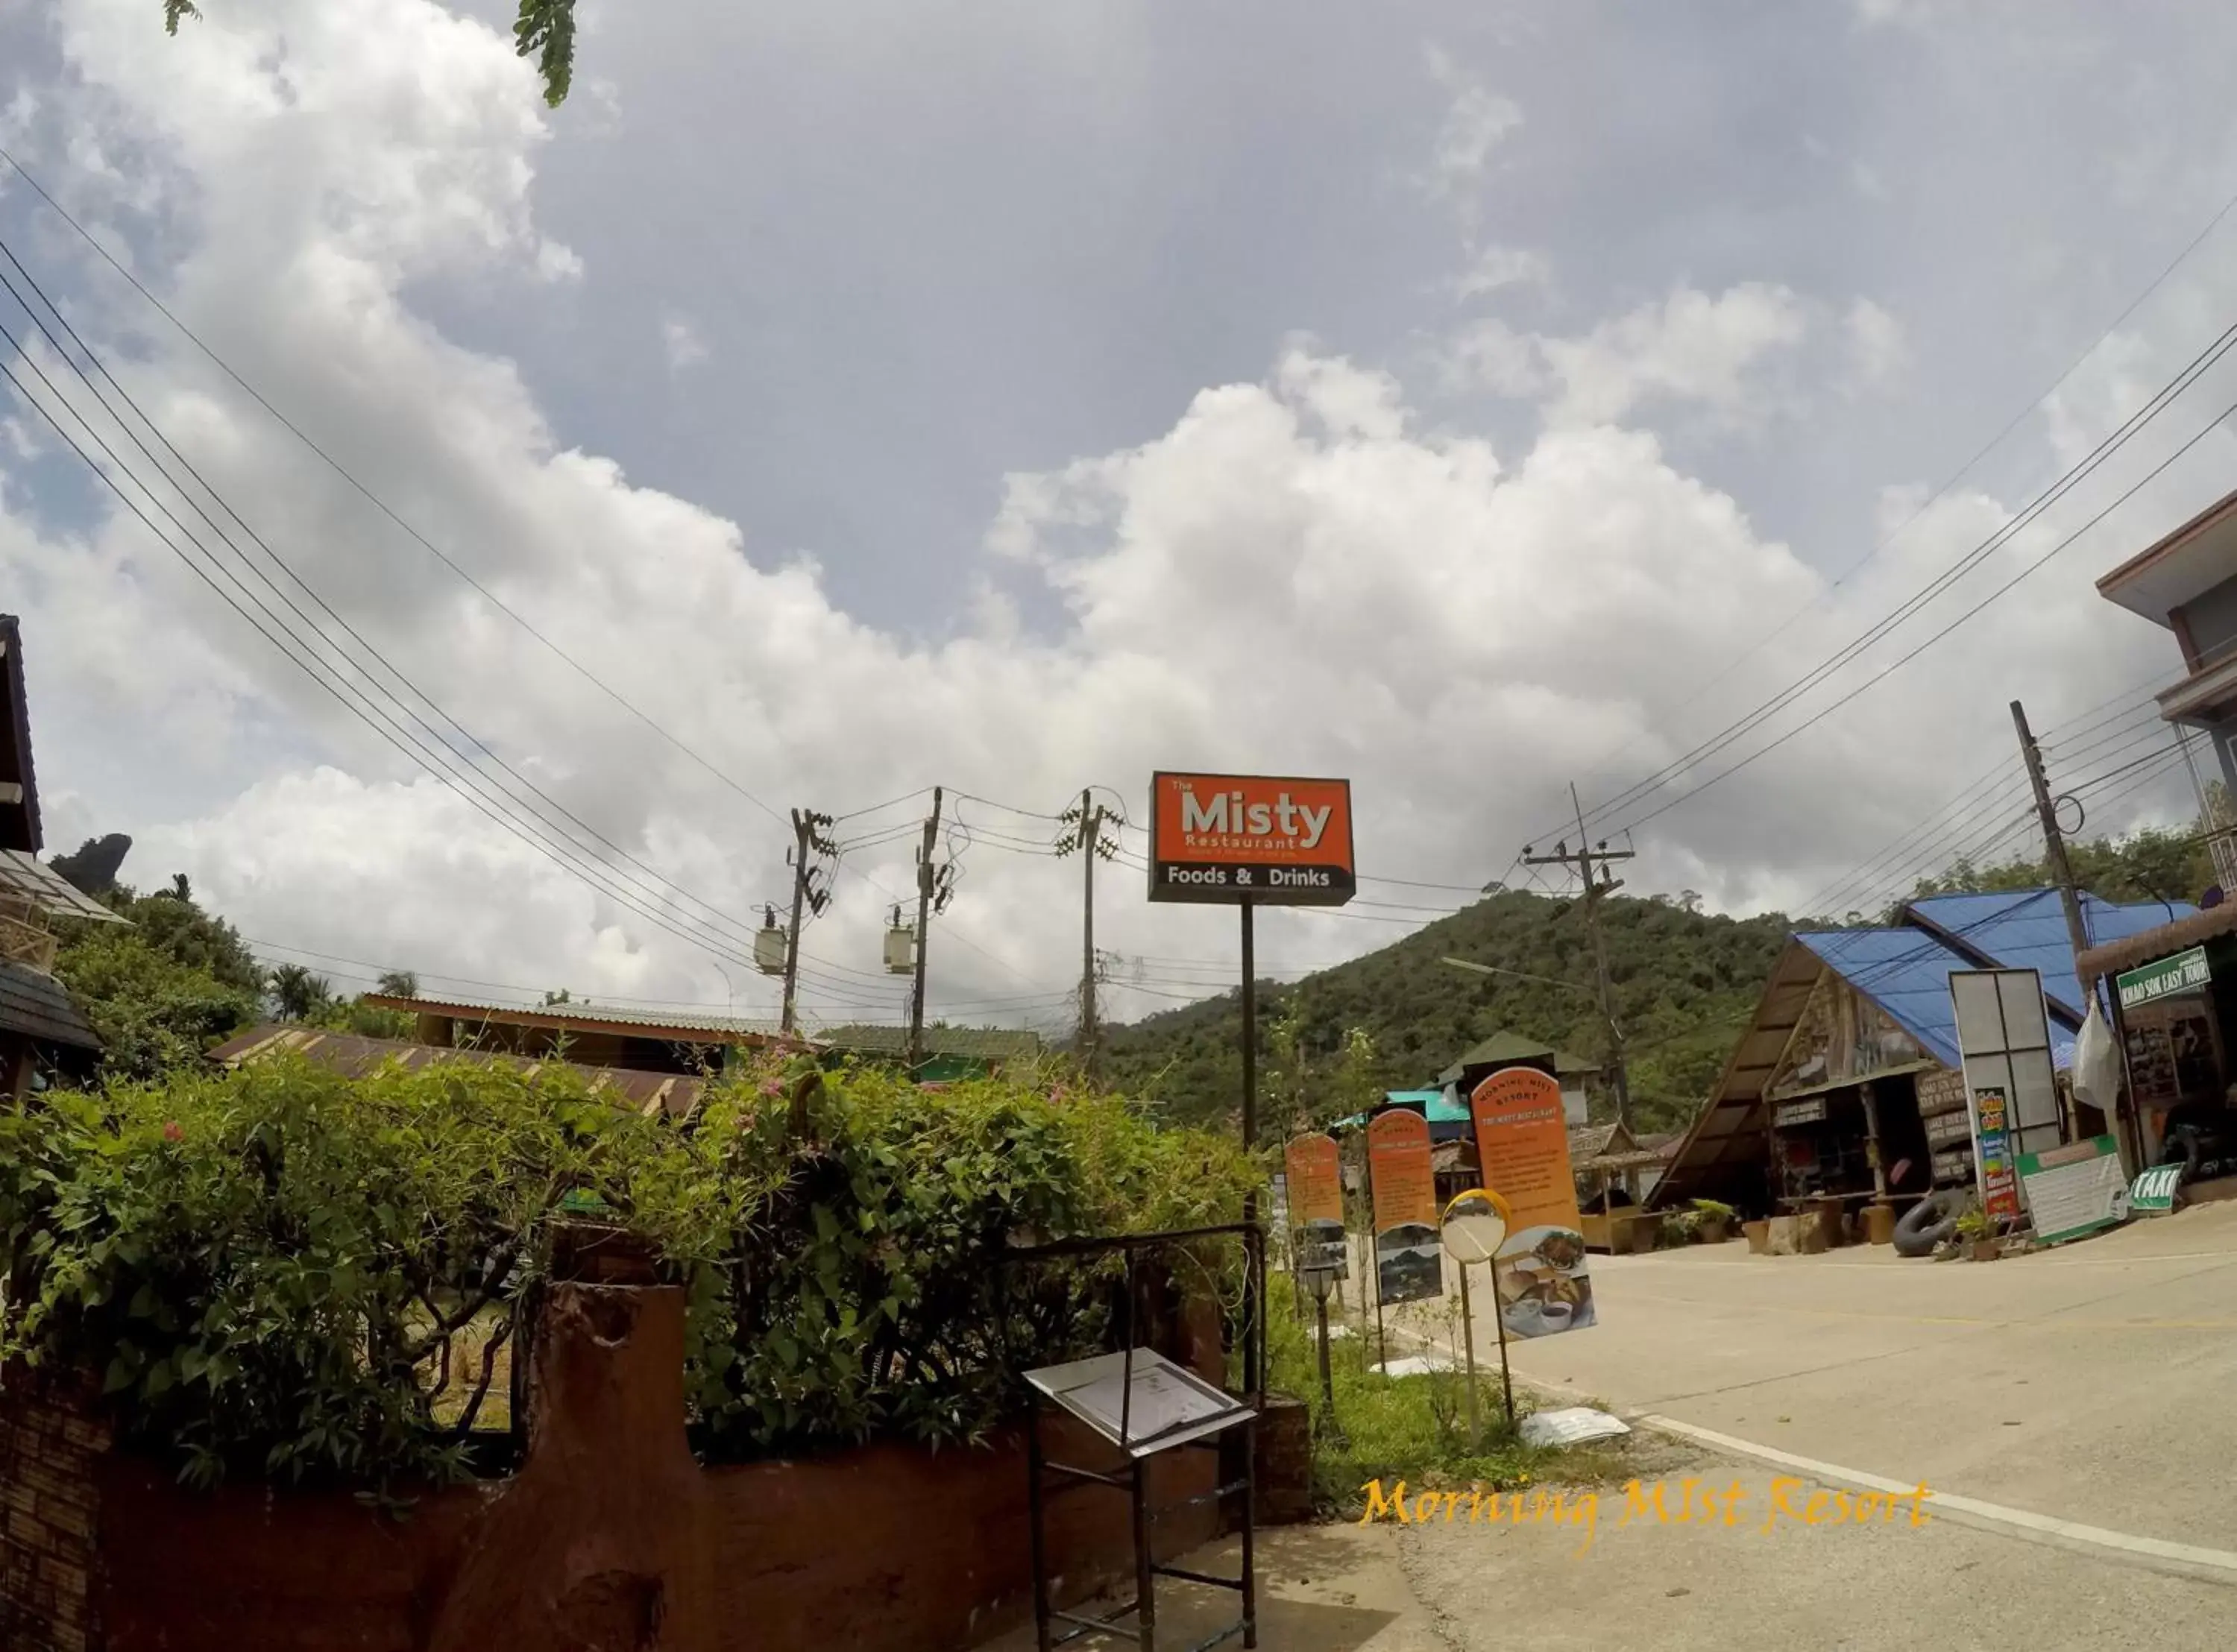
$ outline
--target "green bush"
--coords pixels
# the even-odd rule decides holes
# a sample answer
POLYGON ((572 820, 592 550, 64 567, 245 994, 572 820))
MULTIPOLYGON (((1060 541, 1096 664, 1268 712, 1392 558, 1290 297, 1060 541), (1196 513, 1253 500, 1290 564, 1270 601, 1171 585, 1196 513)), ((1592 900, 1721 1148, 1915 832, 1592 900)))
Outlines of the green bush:
POLYGON ((509 1323, 501 1317, 541 1276, 544 1234, 564 1197, 588 1195, 659 1245, 668 1274, 689 1291, 687 1385, 707 1448, 727 1457, 804 1449, 896 1431, 932 1443, 971 1439, 994 1425, 1013 1399, 1003 1362, 1078 1340, 1098 1285, 1077 1271, 1042 1278, 1037 1295, 995 1261, 1020 1237, 1198 1224, 1231 1216, 1253 1172, 1237 1148, 1198 1135, 1152 1130, 1115 1099, 987 1079, 929 1092, 867 1067, 822 1075, 772 1060, 711 1088, 697 1116, 681 1126, 610 1106, 565 1068, 538 1073, 449 1063, 349 1080, 298 1061, 270 1060, 221 1075, 189 1070, 96 1096, 59 1094, 0 1112, 0 1259, 10 1277, 0 1353, 96 1375, 128 1444, 168 1458, 195 1484, 231 1476, 374 1485, 462 1476, 476 1407, 438 1408, 433 1393, 488 1388, 509 1323))

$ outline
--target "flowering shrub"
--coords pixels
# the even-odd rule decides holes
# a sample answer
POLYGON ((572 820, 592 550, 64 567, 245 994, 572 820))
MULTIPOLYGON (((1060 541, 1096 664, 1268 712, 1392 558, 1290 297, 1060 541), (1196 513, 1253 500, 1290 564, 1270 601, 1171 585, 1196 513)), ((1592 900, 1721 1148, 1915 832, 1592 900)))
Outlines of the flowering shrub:
POLYGON ((447 1063, 351 1080, 291 1059, 79 1096, 56 1092, 0 1112, 0 1265, 9 1275, 0 1354, 94 1374, 129 1445, 168 1458, 192 1484, 235 1476, 363 1484, 459 1478, 469 1471, 468 1444, 500 1385, 511 1313, 542 1274, 545 1231, 566 1205, 602 1208, 653 1241, 689 1302, 686 1379, 703 1450, 733 1458, 895 1433, 937 1444, 979 1437, 1013 1401, 1013 1367, 1078 1344, 1103 1295, 1090 1274, 1000 1268, 1000 1253, 1019 1239, 1231 1221, 1254 1173, 1232 1143, 1147 1126, 1115 1098, 1073 1089, 1059 1104, 1030 1081, 966 1080, 932 1093, 873 1067, 818 1075, 802 1058, 773 1057, 710 1088, 690 1121, 648 1119, 597 1098, 575 1073, 447 1063))

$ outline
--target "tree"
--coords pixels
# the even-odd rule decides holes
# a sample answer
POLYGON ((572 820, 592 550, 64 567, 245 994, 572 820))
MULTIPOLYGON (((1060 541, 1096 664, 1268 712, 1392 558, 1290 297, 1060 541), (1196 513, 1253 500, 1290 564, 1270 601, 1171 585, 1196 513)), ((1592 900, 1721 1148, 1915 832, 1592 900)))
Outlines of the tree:
POLYGON ((265 973, 236 931, 221 919, 204 912, 177 885, 145 896, 115 885, 98 897, 127 924, 62 922, 55 971, 104 1042, 102 1074, 108 1078, 150 1078, 174 1066, 199 1062, 206 1050, 256 1018, 265 973))
POLYGON ((375 991, 377 996, 410 998, 419 997, 419 985, 415 972, 406 970, 384 972, 377 980, 375 991))
MULTIPOLYGON (((558 108, 564 100, 571 88, 574 46, 574 0, 519 0, 514 30, 517 56, 535 58, 548 106, 558 108)), ((200 18, 202 14, 193 0, 163 0, 165 30, 175 37, 182 18, 200 18)))
POLYGON ((304 1023, 319 1017, 333 1004, 333 995, 330 984, 303 965, 285 964, 273 970, 267 984, 281 1020, 304 1023))
POLYGON ((199 1063, 206 1050, 253 1020, 257 1010, 256 992, 223 979, 208 969, 182 962, 142 929, 105 925, 87 925, 88 933, 74 938, 58 954, 55 972, 86 1013, 103 1044, 102 1073, 107 1078, 150 1079, 174 1067, 199 1063))
POLYGON ((222 984, 254 997, 264 988, 264 971, 236 931, 229 924, 202 911, 189 896, 173 890, 141 897, 120 886, 106 902, 131 925, 148 944, 182 966, 208 972, 222 984))

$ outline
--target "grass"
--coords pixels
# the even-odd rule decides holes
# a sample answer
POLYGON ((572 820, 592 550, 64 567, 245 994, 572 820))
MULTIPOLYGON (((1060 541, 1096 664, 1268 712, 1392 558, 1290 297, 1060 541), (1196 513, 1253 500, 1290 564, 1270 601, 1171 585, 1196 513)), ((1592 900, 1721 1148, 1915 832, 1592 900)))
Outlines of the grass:
MULTIPOLYGON (((1325 1512, 1355 1518, 1364 1507, 1364 1487, 1379 1478, 1387 1489, 1402 1478, 1412 1488, 1521 1489, 1548 1481, 1572 1484, 1621 1478, 1633 1471, 1628 1437, 1589 1446, 1557 1450, 1527 1445, 1507 1420, 1496 1359, 1476 1370, 1478 1432, 1470 1435, 1467 1372, 1459 1369, 1393 1378, 1371 1369, 1372 1333, 1331 1341, 1330 1370, 1334 1428, 1319 1379, 1315 1331, 1310 1318, 1300 1319, 1287 1280, 1277 1274, 1268 1290, 1267 1372, 1270 1388, 1307 1399, 1313 1413, 1315 1500, 1325 1512)), ((1539 1406, 1519 1384, 1514 1393, 1517 1422, 1539 1406)), ((1393 1358, 1409 1351, 1393 1339, 1393 1358)))

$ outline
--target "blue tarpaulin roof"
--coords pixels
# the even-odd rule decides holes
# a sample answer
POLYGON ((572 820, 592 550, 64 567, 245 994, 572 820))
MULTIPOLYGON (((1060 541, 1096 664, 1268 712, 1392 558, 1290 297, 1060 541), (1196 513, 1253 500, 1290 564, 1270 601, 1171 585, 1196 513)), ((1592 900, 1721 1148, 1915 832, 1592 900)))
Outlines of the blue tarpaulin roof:
MULTIPOLYGON (((1937 896, 1910 902, 1910 908, 1920 918, 1993 957, 2000 967, 2037 969, 2047 995, 2079 1016, 2087 1010, 2087 999, 2075 976, 2062 903, 2056 891, 2049 889, 1999 894, 1937 896)), ((2081 897, 2087 944, 2095 945, 2117 940, 2194 914, 2197 909, 2181 901, 2115 904, 2084 892, 2081 897)))
MULTIPOLYGON (((1918 926, 1797 933, 1796 939, 1811 949, 1856 990, 1872 999, 1944 1066, 1961 1066, 1948 978, 1951 971, 1990 967, 2036 969, 2050 1007, 2054 1062, 2062 1070, 2070 1064, 2073 1039, 2087 1001, 2076 977, 2060 898, 2055 890, 1929 897, 1908 904, 1907 917, 1918 926)), ((2180 902, 2117 905, 2085 894, 2082 901, 2091 944, 2119 939, 2184 916, 2194 910, 2180 902)))

